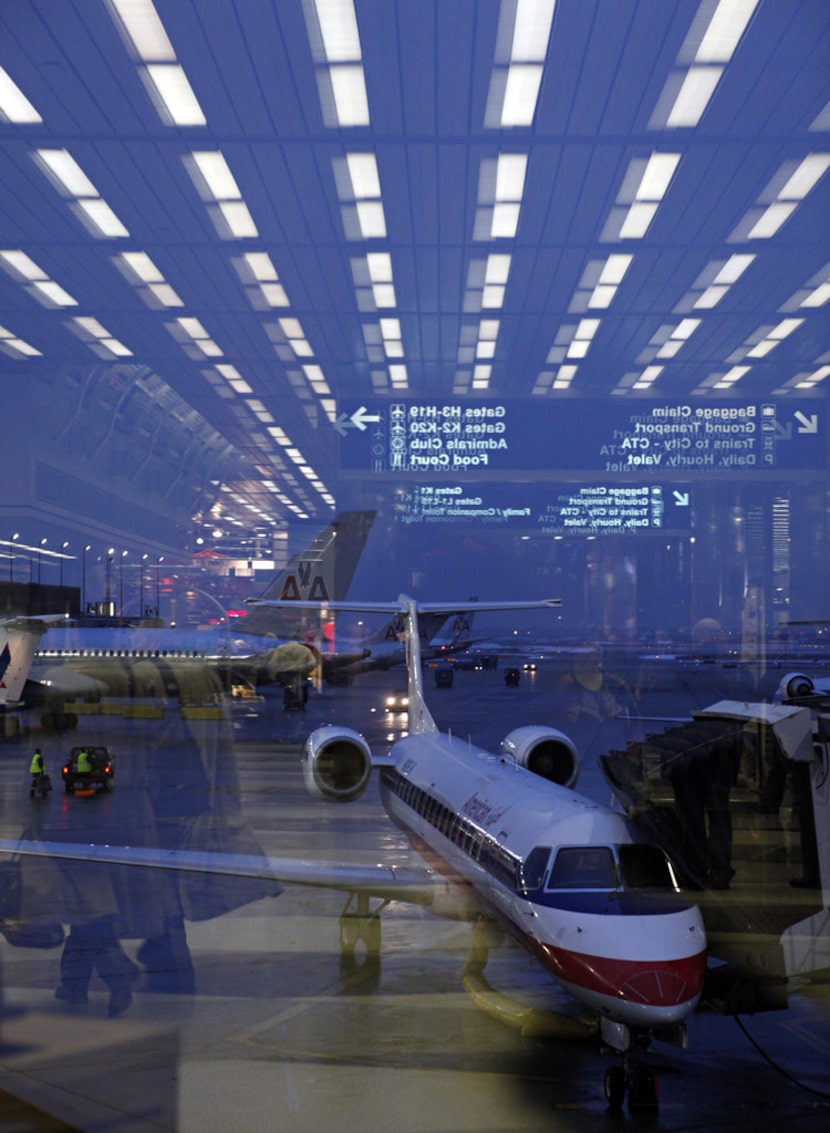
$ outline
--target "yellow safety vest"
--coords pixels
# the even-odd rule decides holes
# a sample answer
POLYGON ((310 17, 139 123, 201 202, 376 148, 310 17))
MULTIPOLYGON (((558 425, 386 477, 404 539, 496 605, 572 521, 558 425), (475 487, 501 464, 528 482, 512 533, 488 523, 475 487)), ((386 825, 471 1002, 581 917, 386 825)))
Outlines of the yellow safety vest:
POLYGON ((35 753, 32 758, 30 766, 30 773, 34 775, 40 773, 44 770, 44 763, 42 754, 38 753, 35 753))

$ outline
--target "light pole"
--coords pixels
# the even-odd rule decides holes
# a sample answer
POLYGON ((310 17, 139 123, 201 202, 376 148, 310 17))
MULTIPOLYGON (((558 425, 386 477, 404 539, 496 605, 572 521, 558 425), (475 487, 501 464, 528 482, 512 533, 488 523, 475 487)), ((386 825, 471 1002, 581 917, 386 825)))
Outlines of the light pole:
POLYGON ((139 615, 142 619, 146 614, 145 599, 144 572, 146 562, 149 554, 145 553, 141 555, 140 578, 140 592, 139 615))
POLYGON ((128 553, 127 550, 122 551, 119 566, 119 615, 123 617, 124 607, 123 572, 124 560, 128 553))
POLYGON ((164 556, 162 555, 157 557, 156 572, 156 617, 160 619, 160 564, 164 561, 164 556))
POLYGON ((59 562, 59 586, 63 588, 63 566, 66 548, 69 546, 69 541, 64 541, 61 545, 61 556, 59 562))
POLYGON ((82 615, 85 615, 87 611, 86 604, 86 569, 85 565, 86 553, 91 549, 91 545, 84 545, 82 553, 82 577, 81 600, 81 609, 82 615))
POLYGON ((106 565, 106 612, 108 617, 112 615, 112 568, 114 548, 110 547, 107 552, 106 565))
POLYGON ((42 549, 48 541, 47 537, 43 537, 40 541, 38 552, 38 585, 41 585, 42 573, 42 549))
POLYGON ((14 543, 19 537, 19 533, 15 532, 12 536, 11 542, 13 544, 10 548, 9 573, 9 581, 13 583, 14 577, 13 573, 14 569, 14 543))

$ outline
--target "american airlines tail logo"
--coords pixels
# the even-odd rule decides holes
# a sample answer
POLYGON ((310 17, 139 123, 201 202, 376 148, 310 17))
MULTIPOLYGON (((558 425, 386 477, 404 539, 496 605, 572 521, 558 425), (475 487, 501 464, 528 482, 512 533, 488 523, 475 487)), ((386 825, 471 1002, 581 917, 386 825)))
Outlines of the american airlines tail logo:
POLYGON ((11 651, 7 642, 0 653, 0 688, 6 688, 5 677, 11 661, 11 651))
POLYGON ((299 562, 296 574, 287 575, 280 594, 280 600, 330 601, 328 591, 322 575, 312 574, 313 564, 306 562, 299 562))

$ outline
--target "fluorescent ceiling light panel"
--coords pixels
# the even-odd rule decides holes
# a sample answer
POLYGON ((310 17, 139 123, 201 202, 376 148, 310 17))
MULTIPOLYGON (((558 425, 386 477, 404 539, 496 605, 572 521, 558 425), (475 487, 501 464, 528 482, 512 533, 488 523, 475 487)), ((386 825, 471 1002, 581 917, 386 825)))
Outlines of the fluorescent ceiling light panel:
POLYGON ((482 308, 489 309, 500 308, 503 304, 504 300, 505 288, 503 285, 496 285, 488 284, 483 288, 481 304, 482 308))
POLYGON ((478 335, 480 340, 495 340, 498 336, 500 325, 500 320, 494 319, 482 320, 479 325, 479 330, 478 335))
POLYGON ((262 282, 278 281, 278 274, 268 254, 264 252, 247 252, 243 257, 255 280, 262 282))
POLYGON ((114 355, 123 357, 132 356, 133 352, 117 339, 109 338, 104 338, 99 340, 101 344, 111 351, 114 355))
POLYGON ((98 338, 108 337, 108 333, 99 321, 93 317, 75 317, 72 321, 79 327, 88 333, 98 338))
POLYGON ((500 154, 497 161, 496 172, 495 201, 500 202, 505 201, 514 202, 521 201, 524 191, 527 163, 527 154, 500 154))
POLYGON ((260 235, 246 204, 242 201, 219 201, 218 206, 233 236, 239 238, 255 238, 260 235))
POLYGON ((348 64, 331 67, 329 73, 337 118, 339 126, 344 127, 366 126, 370 124, 368 101, 363 70, 361 66, 348 64))
POLYGON ((658 208, 658 202, 635 202, 630 207, 620 228, 619 237, 623 239, 642 238, 649 228, 658 208))
POLYGON ((758 0, 720 0, 709 24, 695 56, 696 61, 702 63, 725 63, 729 61, 755 10, 758 0))
POLYGON ((50 280, 35 280, 32 285, 46 298, 52 303, 58 306, 75 306, 79 303, 67 292, 56 283, 50 280))
POLYGON ((230 200, 241 200, 242 194, 221 151, 194 151, 191 155, 209 191, 217 201, 230 200))
POLYGON ((802 161, 784 186, 778 194, 778 200, 802 200, 810 191, 830 166, 830 154, 816 153, 809 155, 802 161))
POLYGON ((589 308, 598 309, 605 309, 609 307, 617 291, 617 285, 608 285, 598 284, 594 289, 590 296, 587 304, 589 308))
POLYGON ((599 279, 599 283, 603 285, 608 284, 619 284, 622 280, 630 265, 633 259, 633 255, 617 254, 612 254, 607 259, 602 269, 599 279))
POLYGON ((164 281, 164 277, 149 256, 142 252, 126 252, 121 254, 120 259, 142 283, 160 283, 164 281))
POLYGON ((543 62, 546 58, 555 4, 555 0, 517 0, 510 57, 512 62, 543 62))
POLYGON ((362 237, 365 239, 384 238, 387 232, 383 207, 381 201, 371 201, 363 200, 356 202, 356 211, 362 237))
POLYGON ((718 285, 723 284, 732 284, 738 280, 743 273, 756 258, 754 254, 733 254, 717 273, 711 283, 718 285))
POLYGON ((780 340, 790 335, 804 323, 804 319, 791 318, 783 320, 775 327, 770 331, 767 337, 773 340, 780 340))
POLYGON ((666 127, 692 127, 697 125, 704 112, 721 76, 723 68, 714 66, 693 66, 687 71, 680 89, 667 119, 666 127))
POLYGON ((715 285, 711 285, 697 298, 692 307, 698 309, 710 309, 717 305, 727 292, 729 288, 725 285, 721 286, 715 285))
POLYGON ((506 284, 511 266, 511 256, 508 254, 492 254, 487 257, 485 272, 485 284, 506 284))
POLYGON ((110 0, 110 4, 115 11, 126 33, 132 42, 139 57, 145 61, 175 61, 175 52, 151 0, 110 0))
POLYGON ((353 0, 313 0, 322 39, 326 60, 331 63, 360 61, 361 57, 361 47, 353 0))
POLYGON ((70 196, 77 197, 98 197, 98 191, 75 160, 66 149, 41 149, 35 151, 36 158, 47 167, 55 179, 60 183, 70 196))
POLYGON ((184 305, 183 301, 169 284, 165 283, 148 284, 148 289, 163 307, 180 307, 184 305))
POLYGON ((513 64, 508 69, 501 115, 501 126, 506 127, 532 125, 539 93, 543 70, 542 65, 532 64, 513 64))
POLYGON ((286 293, 281 283, 268 282, 260 284, 260 291, 268 305, 274 308, 281 308, 290 306, 290 302, 286 293))
POLYGON ((786 221, 797 207, 797 202, 791 202, 777 201, 770 205, 747 234, 747 239, 766 238, 773 236, 786 221))
POLYGON ((810 308, 822 306, 830 300, 830 282, 820 284, 807 296, 801 301, 800 306, 810 308))
POLYGON ((0 66, 0 116, 10 122, 17 124, 30 124, 42 122, 42 118, 34 107, 4 69, 0 66))
POLYGON ((496 342, 489 340, 479 340, 476 345, 475 354, 476 358, 490 359, 494 358, 496 346, 496 342))
POLYGON ((692 319, 688 318, 682 320, 672 332, 670 337, 673 339, 680 339, 684 340, 688 339, 691 335, 700 325, 702 320, 698 319, 692 319))
POLYGON ((681 155, 677 153, 655 153, 651 155, 644 171, 642 179, 635 195, 635 199, 639 201, 660 201, 666 192, 680 160, 681 155))
POLYGON ((78 199, 76 203, 103 236, 124 238, 129 236, 129 232, 107 203, 102 198, 78 199))
POLYGON ((377 308, 391 308, 397 306, 395 289, 393 284, 389 283, 383 284, 373 284, 372 289, 373 298, 377 308))
POLYGON ((346 161, 355 201, 376 198, 380 198, 381 192, 376 159, 373 153, 363 152, 365 153, 350 153, 346 155, 346 161))
POLYGON ((391 257, 389 253, 381 252, 367 254, 366 259, 367 267, 370 280, 374 283, 385 283, 392 282, 393 279, 391 257))
POLYGON ((167 113, 161 115, 162 119, 171 124, 179 126, 206 126, 206 118, 183 69, 179 64, 164 63, 147 65, 146 71, 167 113))
POLYGON ((521 206, 517 203, 496 203, 493 207, 491 225, 491 238, 512 238, 516 236, 521 206))
POLYGON ((48 280, 47 274, 22 251, 16 250, 14 251, 0 251, 0 259, 4 260, 9 267, 29 281, 48 280))
POLYGON ((208 334, 206 330, 198 319, 194 317, 179 317, 176 321, 189 337, 195 340, 209 338, 208 334))

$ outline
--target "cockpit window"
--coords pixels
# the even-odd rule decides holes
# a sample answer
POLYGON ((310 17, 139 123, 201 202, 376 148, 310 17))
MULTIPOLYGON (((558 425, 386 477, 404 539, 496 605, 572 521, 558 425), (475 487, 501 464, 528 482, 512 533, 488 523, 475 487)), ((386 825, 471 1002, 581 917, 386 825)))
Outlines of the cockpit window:
POLYGON ((663 851, 655 845, 639 844, 623 844, 618 846, 618 852, 623 885, 627 888, 672 889, 676 888, 670 865, 663 851))
POLYGON ((528 892, 540 889, 542 886, 552 847, 546 846, 537 846, 526 857, 520 868, 520 887, 522 891, 528 892))
POLYGON ((563 847, 557 852, 548 883, 548 889, 569 888, 615 890, 618 884, 614 858, 610 847, 563 847))

